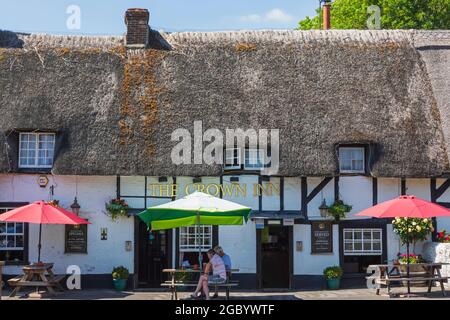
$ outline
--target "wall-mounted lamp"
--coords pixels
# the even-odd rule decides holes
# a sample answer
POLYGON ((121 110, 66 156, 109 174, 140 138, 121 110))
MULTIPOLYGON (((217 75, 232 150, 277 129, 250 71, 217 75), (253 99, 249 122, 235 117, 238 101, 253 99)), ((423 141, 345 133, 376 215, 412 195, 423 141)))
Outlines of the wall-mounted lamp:
POLYGON ((328 211, 329 209, 327 205, 326 206, 326 201, 324 198, 323 201, 321 205, 319 206, 320 216, 324 218, 328 216, 328 211))
POLYGON ((80 207, 81 208, 77 201, 77 197, 76 196, 72 205, 70 207, 73 213, 78 216, 80 211, 80 207))

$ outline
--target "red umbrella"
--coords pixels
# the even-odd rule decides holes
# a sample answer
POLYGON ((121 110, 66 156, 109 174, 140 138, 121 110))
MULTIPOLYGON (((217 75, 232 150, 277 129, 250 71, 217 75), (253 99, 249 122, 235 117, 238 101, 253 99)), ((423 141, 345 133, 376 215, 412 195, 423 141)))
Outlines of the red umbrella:
MULTIPOLYGON (((434 203, 417 198, 411 195, 412 196, 401 196, 395 199, 384 202, 369 208, 355 215, 356 216, 366 216, 380 218, 394 218, 398 217, 407 218, 430 218, 435 217, 450 216, 450 210, 434 203)), ((409 241, 407 241, 407 276, 409 279, 409 241)), ((408 293, 410 293, 410 287, 408 281, 408 293)))
POLYGON ((0 215, 0 221, 7 222, 19 222, 40 224, 39 231, 38 258, 38 262, 40 262, 41 250, 41 238, 42 224, 53 224, 72 225, 89 224, 91 223, 62 208, 47 203, 43 201, 37 201, 37 202, 17 208, 0 215))

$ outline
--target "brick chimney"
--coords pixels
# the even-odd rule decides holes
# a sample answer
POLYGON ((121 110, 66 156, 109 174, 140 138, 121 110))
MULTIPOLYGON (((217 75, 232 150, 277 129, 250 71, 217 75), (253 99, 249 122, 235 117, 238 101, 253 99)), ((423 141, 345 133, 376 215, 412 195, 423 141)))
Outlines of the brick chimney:
POLYGON ((149 11, 146 9, 135 8, 131 8, 126 11, 125 16, 125 23, 127 27, 126 42, 127 47, 139 48, 143 48, 147 47, 149 38, 149 11))
POLYGON ((331 28, 330 17, 331 6, 331 2, 326 1, 323 5, 322 11, 323 15, 323 28, 324 30, 328 30, 331 28))

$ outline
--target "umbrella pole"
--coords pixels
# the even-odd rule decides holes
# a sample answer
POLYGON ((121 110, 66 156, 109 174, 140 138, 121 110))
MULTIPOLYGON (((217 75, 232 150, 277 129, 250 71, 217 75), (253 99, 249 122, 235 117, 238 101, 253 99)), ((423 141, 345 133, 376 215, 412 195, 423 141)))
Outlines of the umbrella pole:
POLYGON ((42 224, 39 224, 39 236, 38 251, 38 262, 40 262, 41 258, 41 236, 42 228, 42 224))
POLYGON ((200 214, 198 210, 197 212, 197 243, 199 250, 199 260, 200 270, 204 269, 203 268, 202 259, 202 254, 200 242, 200 214))
MULTIPOLYGON (((409 260, 410 259, 409 252, 410 252, 409 247, 409 241, 407 241, 407 277, 409 280, 410 274, 410 267, 409 269, 410 265, 409 260)), ((407 284, 408 294, 410 294, 410 282, 411 281, 407 280, 407 284)))

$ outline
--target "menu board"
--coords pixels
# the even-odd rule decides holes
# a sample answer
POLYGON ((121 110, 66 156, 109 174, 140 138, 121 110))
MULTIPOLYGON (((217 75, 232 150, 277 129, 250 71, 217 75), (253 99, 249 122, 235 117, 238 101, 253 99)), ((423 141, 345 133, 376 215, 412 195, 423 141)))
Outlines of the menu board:
POLYGON ((65 225, 65 253, 87 253, 87 224, 82 225, 65 225))
POLYGON ((333 242, 332 223, 329 221, 312 221, 311 224, 311 253, 333 253, 333 242))

